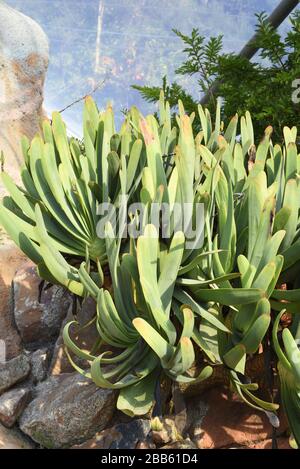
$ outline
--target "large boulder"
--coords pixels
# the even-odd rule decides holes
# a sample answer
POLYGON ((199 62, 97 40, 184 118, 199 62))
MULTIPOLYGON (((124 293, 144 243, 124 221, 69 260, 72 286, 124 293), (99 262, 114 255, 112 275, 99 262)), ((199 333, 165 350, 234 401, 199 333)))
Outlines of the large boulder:
POLYGON ((25 134, 31 139, 38 130, 41 118, 45 117, 42 106, 43 100, 43 89, 49 58, 49 50, 48 39, 39 25, 30 18, 8 6, 4 2, 0 1, 0 118, 0 154, 3 150, 5 157, 5 169, 17 178, 18 168, 22 160, 20 148, 20 137, 25 134))
POLYGON ((112 390, 98 388, 92 381, 75 372, 52 377, 37 386, 36 390, 37 394, 35 398, 26 409, 19 422, 21 430, 42 446, 48 448, 67 448, 91 438, 95 433, 104 429, 112 418, 115 409, 116 395, 112 390))

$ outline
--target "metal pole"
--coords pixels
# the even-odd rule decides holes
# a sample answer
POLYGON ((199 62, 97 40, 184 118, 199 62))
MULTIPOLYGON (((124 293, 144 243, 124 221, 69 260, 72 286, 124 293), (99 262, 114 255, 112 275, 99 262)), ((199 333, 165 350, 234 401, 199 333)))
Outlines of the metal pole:
MULTIPOLYGON (((274 28, 278 28, 281 24, 288 16, 298 4, 300 0, 282 0, 280 3, 270 15, 267 20, 274 28)), ((239 53, 238 55, 247 58, 249 61, 255 54, 260 49, 252 44, 257 39, 257 34, 254 34, 253 36, 247 43, 239 53)), ((216 80, 206 94, 201 98, 200 103, 203 105, 208 104, 210 96, 215 94, 218 90, 222 82, 216 80)))

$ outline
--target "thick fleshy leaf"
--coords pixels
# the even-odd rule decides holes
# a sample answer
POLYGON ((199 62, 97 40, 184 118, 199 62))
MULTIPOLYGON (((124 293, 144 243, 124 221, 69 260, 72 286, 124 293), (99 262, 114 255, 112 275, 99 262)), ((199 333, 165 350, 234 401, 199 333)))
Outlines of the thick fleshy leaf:
POLYGON ((252 288, 248 289, 238 288, 234 288, 232 289, 199 289, 195 294, 197 298, 201 301, 208 302, 218 302, 218 303, 230 306, 231 305, 239 305, 251 303, 255 303, 265 296, 263 290, 252 288))
POLYGON ((155 389, 157 382, 159 371, 155 369, 150 374, 140 381, 125 388, 121 389, 118 399, 117 404, 117 408, 123 412, 131 417, 147 414, 151 409, 153 405, 154 401, 154 395, 155 389))

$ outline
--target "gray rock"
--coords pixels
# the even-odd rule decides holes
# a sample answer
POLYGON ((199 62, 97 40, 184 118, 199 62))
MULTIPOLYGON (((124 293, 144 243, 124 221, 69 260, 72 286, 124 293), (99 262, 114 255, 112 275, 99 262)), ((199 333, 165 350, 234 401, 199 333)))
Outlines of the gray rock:
MULTIPOLYGON (((96 314, 96 304, 95 300, 89 297, 83 301, 81 307, 77 308, 76 317, 75 319, 73 315, 72 308, 70 307, 67 315, 62 324, 60 333, 53 350, 52 358, 50 368, 50 375, 57 375, 65 373, 70 373, 74 372, 74 368, 70 362, 66 352, 66 350, 63 338, 63 331, 66 324, 75 320, 79 323, 78 327, 71 327, 69 331, 72 339, 80 349, 91 351, 99 338, 99 334, 94 321, 89 327, 85 327, 96 314)), ((80 368, 85 369, 89 367, 88 362, 73 355, 73 360, 80 368)))
POLYGON ((113 390, 100 389, 90 380, 76 373, 64 374, 52 377, 38 385, 36 397, 25 410, 19 422, 21 430, 42 446, 48 448, 67 448, 91 438, 96 432, 104 429, 111 419, 115 408, 116 394, 113 390))
POLYGON ((139 442, 146 440, 148 435, 150 431, 150 420, 137 419, 127 424, 119 424, 114 427, 115 431, 119 433, 119 437, 111 444, 110 449, 134 449, 139 442))
POLYGON ((30 390, 27 388, 20 388, 18 389, 14 389, 3 394, 0 398, 0 422, 4 425, 9 428, 13 426, 24 410, 29 400, 30 396, 30 390))
POLYGON ((45 349, 39 349, 31 354, 31 375, 33 379, 33 382, 36 383, 43 381, 46 379, 49 366, 50 362, 50 352, 48 349, 44 348, 45 349))
POLYGON ((29 375, 30 369, 30 362, 28 357, 24 355, 21 355, 9 361, 0 364, 0 395, 10 388, 14 385, 22 381, 29 375))
POLYGON ((76 445, 71 449, 135 449, 140 442, 146 441, 150 431, 150 420, 136 419, 128 423, 121 423, 106 429, 101 432, 96 434, 94 437, 80 445, 76 445))
MULTIPOLYGON (((67 355, 65 346, 63 338, 63 331, 67 323, 71 322, 75 319, 73 315, 72 308, 70 307, 66 316, 62 323, 60 332, 53 349, 52 357, 49 369, 49 374, 54 376, 62 374, 70 373, 74 373, 74 368, 71 363, 67 355)), ((82 368, 84 368, 83 361, 75 356, 73 356, 74 362, 82 368)), ((72 335, 72 339, 76 341, 74 335, 72 335)), ((82 347, 82 344, 76 344, 80 347, 82 347)), ((89 365, 85 361, 85 367, 89 365)))
POLYGON ((5 427, 0 424, 0 449, 34 449, 35 447, 34 443, 30 440, 17 429, 9 429, 5 427))
POLYGON ((40 286, 41 280, 37 273, 36 268, 30 261, 27 264, 17 271, 13 281, 14 299, 14 315, 16 324, 23 341, 28 347, 55 341, 59 333, 63 319, 64 319, 72 302, 71 296, 63 287, 55 286, 43 290, 40 299, 40 286))

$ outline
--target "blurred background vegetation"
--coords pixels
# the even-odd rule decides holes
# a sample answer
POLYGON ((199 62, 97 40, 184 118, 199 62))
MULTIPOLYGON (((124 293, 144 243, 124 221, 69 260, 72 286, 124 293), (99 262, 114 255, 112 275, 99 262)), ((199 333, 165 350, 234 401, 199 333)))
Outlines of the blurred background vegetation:
MULTIPOLYGON (((194 28, 188 36, 175 29, 172 31, 181 39, 185 59, 175 71, 176 76, 197 77, 197 85, 201 95, 208 93, 208 107, 214 116, 217 96, 223 97, 222 115, 226 121, 237 112, 241 115, 248 109, 252 116, 256 135, 261 137, 267 125, 273 125, 276 142, 282 140, 282 127, 287 124, 292 126, 300 124, 300 105, 294 102, 292 98, 294 80, 300 79, 300 10, 290 16, 290 30, 282 37, 278 31, 271 27, 267 20, 267 13, 256 14, 257 22, 256 29, 257 37, 254 45, 260 48, 257 59, 250 61, 236 53, 224 53, 223 35, 213 36, 206 38, 200 34, 199 29, 194 28), (221 83, 217 92, 211 91, 212 84, 217 80, 221 83)), ((147 102, 157 102, 162 87, 172 107, 175 108, 179 98, 183 101, 185 108, 191 113, 197 110, 198 100, 184 87, 175 80, 168 84, 167 76, 163 76, 161 86, 145 86, 133 85, 133 88, 138 90, 147 102)), ((199 117, 196 111, 195 126, 200 126, 199 117)))

